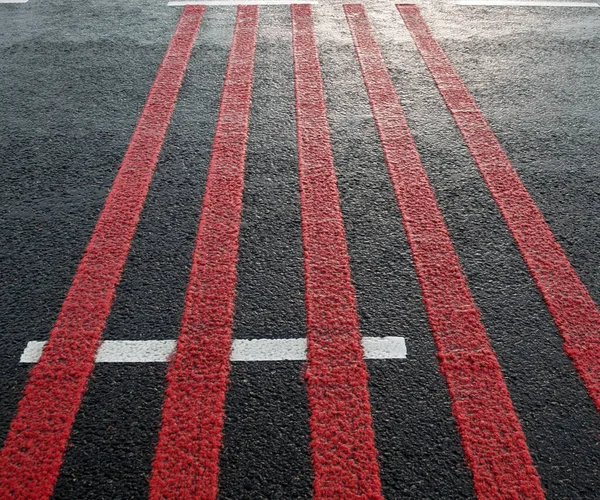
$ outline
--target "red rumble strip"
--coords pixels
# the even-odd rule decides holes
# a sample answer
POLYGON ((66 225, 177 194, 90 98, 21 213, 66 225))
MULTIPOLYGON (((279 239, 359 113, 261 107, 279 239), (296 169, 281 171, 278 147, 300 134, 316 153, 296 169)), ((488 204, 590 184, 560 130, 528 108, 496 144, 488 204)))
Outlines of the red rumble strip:
POLYGON ((36 499, 47 498, 52 494, 75 417, 86 388, 87 380, 94 366, 94 359, 136 227, 147 193, 192 48, 204 11, 204 7, 185 7, 148 97, 125 156, 67 295, 40 361, 32 369, 15 417, 12 422, 4 446, 0 454, 0 498, 36 499))
POLYGON ((310 420, 315 498, 361 498, 378 499, 382 497, 367 383, 368 375, 363 356, 354 288, 351 282, 349 262, 331 149, 322 82, 310 5, 295 5, 292 10, 297 129, 306 294, 308 358, 306 377, 311 416, 310 420))
POLYGON ((230 355, 241 213, 244 182, 244 172, 258 17, 258 6, 239 6, 237 12, 236 25, 226 73, 206 187, 177 349, 167 373, 168 385, 163 409, 162 424, 152 472, 150 498, 213 499, 217 496, 220 451, 224 416, 224 404, 230 368, 230 355))
POLYGON ((468 90, 445 54, 432 35, 415 5, 396 5, 438 87, 479 169, 507 224, 564 340, 564 349, 571 358, 596 406, 600 412, 600 312, 560 246, 535 203, 526 189, 468 90))
POLYGON ((480 318, 480 313, 473 299, 430 184, 378 45, 374 37, 363 5, 345 5, 344 9, 349 23, 376 124, 378 129, 394 190, 402 216, 430 324, 437 347, 442 372, 446 379, 451 397, 453 412, 457 422, 466 456, 472 471, 476 493, 481 499, 530 498, 544 498, 540 480, 532 461, 520 423, 512 404, 500 367, 480 318))

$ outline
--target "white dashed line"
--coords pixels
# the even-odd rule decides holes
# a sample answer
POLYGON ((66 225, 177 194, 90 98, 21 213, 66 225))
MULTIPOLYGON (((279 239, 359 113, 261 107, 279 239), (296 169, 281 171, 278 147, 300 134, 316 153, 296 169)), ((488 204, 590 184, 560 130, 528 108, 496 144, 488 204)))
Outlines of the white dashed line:
POLYGON ((4 4, 21 3, 26 3, 29 1, 27 0, 0 0, 0 4, 4 4))
POLYGON ((581 2, 534 0, 530 1, 526 0, 456 0, 456 5, 467 6, 515 6, 538 7, 600 7, 600 4, 593 2, 581 2))
MULTIPOLYGON (((133 363, 166 362, 174 351, 176 344, 176 340, 120 341, 109 341, 102 342, 96 357, 96 363, 133 363)), ((231 361, 269 361, 292 360, 306 360, 307 343, 305 338, 295 339, 237 339, 233 341, 231 361)), ((365 359, 406 359, 406 346, 404 337, 363 337, 362 342, 365 359)), ((20 363, 37 363, 47 342, 39 341, 30 341, 27 345, 20 358, 20 363)))

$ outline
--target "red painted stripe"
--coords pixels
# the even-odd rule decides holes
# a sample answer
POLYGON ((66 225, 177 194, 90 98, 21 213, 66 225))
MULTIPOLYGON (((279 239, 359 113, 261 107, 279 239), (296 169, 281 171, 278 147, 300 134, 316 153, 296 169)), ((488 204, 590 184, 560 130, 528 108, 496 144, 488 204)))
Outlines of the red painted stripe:
POLYGON ((67 295, 40 361, 32 370, 0 456, 0 498, 48 498, 52 493, 77 411, 86 388, 87 380, 94 366, 94 359, 143 205, 197 32, 201 23, 204 7, 185 7, 151 90, 118 173, 67 295))
POLYGON ((297 128, 306 293, 308 356, 306 376, 311 413, 310 422, 312 441, 311 445, 315 477, 314 482, 315 498, 382 498, 367 382, 368 374, 363 357, 354 289, 351 280, 349 261, 335 175, 318 54, 309 5, 293 5, 292 10, 297 128))
POLYGON ((163 409, 162 426, 153 466, 149 498, 214 499, 218 492, 219 452, 221 447, 225 397, 228 383, 239 237, 244 181, 244 173, 258 17, 258 6, 239 6, 233 40, 227 68, 206 187, 177 349, 167 374, 168 385, 163 409))
POLYGON ((467 458, 473 473, 475 490, 479 498, 544 498, 543 492, 537 472, 533 464, 519 420, 514 409, 498 362, 480 318, 480 313, 473 299, 430 184, 378 45, 371 30, 363 5, 344 5, 346 13, 397 200, 401 212, 431 327, 437 347, 441 368, 448 384, 453 409, 467 458))
POLYGON ((507 224, 564 340, 564 349, 571 358, 596 406, 600 412, 600 312, 544 219, 542 214, 529 194, 462 80, 441 48, 435 40, 415 5, 397 5, 398 9, 437 85, 479 169, 507 224))

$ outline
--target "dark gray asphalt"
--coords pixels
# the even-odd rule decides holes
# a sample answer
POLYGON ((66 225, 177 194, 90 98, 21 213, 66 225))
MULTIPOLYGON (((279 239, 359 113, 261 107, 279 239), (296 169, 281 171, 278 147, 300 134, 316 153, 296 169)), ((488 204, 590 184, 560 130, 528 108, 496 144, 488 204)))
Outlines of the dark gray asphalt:
MULTIPOLYGON (((0 5, 0 382, 0 439, 4 440, 29 368, 17 363, 28 340, 46 340, 120 163, 181 11, 161 1, 81 2, 30 0, 28 4, 0 5)), ((408 360, 369 361, 371 402, 385 498, 472 498, 472 483, 453 420, 445 382, 439 371, 411 257, 340 2, 325 2, 314 9, 338 181, 363 335, 406 337, 408 360)), ((370 2, 367 10, 485 325, 498 356, 548 499, 600 498, 600 418, 562 347, 562 340, 485 185, 392 3, 370 2)), ((523 181, 597 304, 600 296, 600 9, 530 8, 459 8, 448 2, 422 2, 423 15, 482 110, 523 181)), ((104 338, 116 340, 170 339, 177 336, 235 14, 233 7, 210 7, 205 14, 104 338)), ((261 7, 249 138, 234 331, 236 338, 294 338, 304 336, 305 320, 289 7, 261 7)), ((308 410, 300 362, 234 364, 227 401, 220 483, 222 499, 292 499, 311 497, 308 410)), ((166 365, 98 365, 90 382, 55 491, 55 498, 144 499, 159 425, 166 365)))

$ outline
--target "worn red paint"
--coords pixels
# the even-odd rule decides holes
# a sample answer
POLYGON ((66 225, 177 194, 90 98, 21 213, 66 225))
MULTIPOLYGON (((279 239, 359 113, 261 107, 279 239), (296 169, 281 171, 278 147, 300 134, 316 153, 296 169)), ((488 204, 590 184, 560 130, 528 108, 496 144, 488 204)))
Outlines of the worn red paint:
POLYGON ((311 448, 315 476, 314 483, 315 498, 382 498, 367 382, 368 375, 363 356, 354 288, 351 282, 350 268, 331 148, 320 68, 310 5, 292 5, 293 43, 299 171, 300 175, 301 207, 306 294, 308 358, 306 376, 310 409, 311 448))
POLYGON ((428 178, 422 164, 397 95, 362 5, 344 5, 372 109, 381 140, 390 176, 409 242, 429 321, 437 347, 441 370, 446 378, 463 446, 473 474, 475 490, 479 498, 543 498, 544 494, 517 415, 514 408, 498 362, 480 318, 480 313, 473 299, 428 178))
POLYGON ((218 492, 219 455, 224 417, 224 404, 229 375, 235 291, 246 150, 258 16, 258 6, 239 6, 237 12, 236 25, 225 78, 207 182, 185 302, 185 307, 176 352, 168 370, 168 382, 159 437, 150 484, 150 498, 214 499, 218 492))
POLYGON ((482 113, 451 63, 432 35, 416 5, 397 5, 398 9, 437 85, 482 175, 506 222, 564 340, 564 349, 571 358, 596 406, 600 412, 600 312, 552 232, 546 221, 517 174, 482 113))

